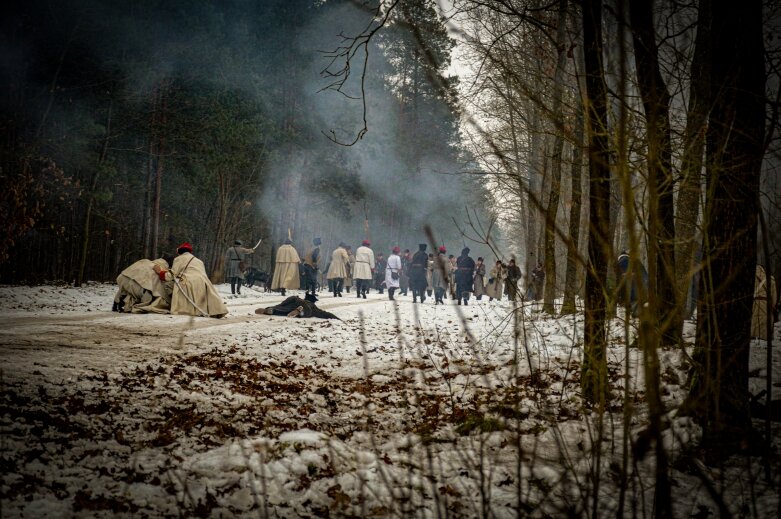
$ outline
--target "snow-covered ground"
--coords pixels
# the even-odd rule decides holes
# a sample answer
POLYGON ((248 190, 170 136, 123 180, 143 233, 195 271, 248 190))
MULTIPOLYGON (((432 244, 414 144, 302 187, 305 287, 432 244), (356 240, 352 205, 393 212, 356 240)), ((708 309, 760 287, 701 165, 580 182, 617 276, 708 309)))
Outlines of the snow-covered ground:
MULTIPOLYGON (((79 289, 66 286, 0 287, 0 442, 0 517, 174 516, 367 517, 373 516, 494 517, 579 515, 594 504, 592 474, 599 473, 598 499, 601 515, 615 516, 619 498, 617 484, 623 472, 624 368, 629 366, 630 436, 636 439, 645 425, 640 351, 626 346, 624 321, 615 320, 610 331, 609 368, 613 394, 599 457, 593 445, 598 435, 597 416, 585 410, 579 397, 582 315, 553 319, 529 307, 514 315, 508 302, 471 301, 468 307, 411 304, 411 297, 400 297, 397 305, 375 292, 367 299, 323 297, 319 306, 338 315, 342 321, 256 316, 254 309, 280 302, 283 297, 251 288, 234 297, 226 284, 218 287, 231 313, 224 319, 110 313, 115 286, 91 283, 79 289)), ((724 494, 726 504, 736 515, 770 517, 779 513, 779 495, 765 480, 758 458, 736 458, 718 469, 703 466, 683 448, 700 433, 688 418, 676 418, 673 411, 685 396, 685 353, 660 351, 665 400, 672 426, 664 433, 674 463, 671 472, 675 515, 719 514, 707 487, 724 494)), ((653 505, 653 460, 628 461, 626 513, 649 514, 653 505)), ((766 347, 757 342, 752 353, 752 393, 764 388, 766 347)), ((781 381, 781 357, 774 357, 774 381, 781 381)), ((693 325, 688 322, 685 334, 693 336, 693 325)), ((781 430, 773 430, 777 449, 781 430)))

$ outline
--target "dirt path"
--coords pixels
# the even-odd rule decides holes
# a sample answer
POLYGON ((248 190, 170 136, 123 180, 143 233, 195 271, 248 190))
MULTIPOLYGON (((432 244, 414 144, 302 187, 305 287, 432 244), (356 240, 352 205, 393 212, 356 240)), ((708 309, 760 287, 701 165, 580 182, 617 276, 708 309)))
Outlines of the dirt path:
MULTIPOLYGON (((137 363, 164 354, 181 353, 192 349, 221 343, 228 336, 279 331, 289 327, 291 331, 301 329, 301 320, 253 314, 256 308, 269 306, 282 301, 281 297, 259 297, 228 300, 229 316, 222 319, 193 318, 186 316, 143 314, 120 314, 104 311, 74 312, 70 314, 49 315, 41 313, 13 312, 0 316, 0 364, 5 382, 12 383, 22 381, 33 375, 65 381, 78 374, 98 370, 117 371, 118 358, 122 364, 137 363)), ((339 314, 340 308, 348 318, 354 316, 358 308, 373 307, 388 300, 378 297, 365 300, 354 298, 321 301, 320 307, 339 314)))

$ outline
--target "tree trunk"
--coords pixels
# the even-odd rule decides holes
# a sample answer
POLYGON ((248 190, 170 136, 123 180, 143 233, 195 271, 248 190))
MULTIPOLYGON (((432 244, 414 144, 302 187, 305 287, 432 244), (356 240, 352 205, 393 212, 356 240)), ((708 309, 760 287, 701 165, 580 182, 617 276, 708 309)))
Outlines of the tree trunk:
POLYGON ((573 147, 573 156, 571 168, 571 185, 572 197, 569 222, 569 236, 571 243, 567 253, 566 274, 563 304, 561 314, 572 314, 576 312, 576 296, 578 292, 578 280, 580 221, 580 217, 582 202, 581 184, 583 160, 582 145, 584 131, 583 110, 582 104, 578 103, 575 126, 575 143, 573 147))
POLYGON ((166 116, 166 87, 164 83, 160 88, 159 97, 160 108, 159 121, 160 126, 157 137, 157 145, 155 151, 156 158, 155 163, 154 201, 152 208, 152 225, 151 248, 152 256, 159 257, 160 204, 162 191, 162 181, 164 157, 166 146, 165 132, 166 116))
POLYGON ((661 422, 664 410, 660 392, 661 385, 657 350, 660 341, 669 346, 678 345, 682 324, 674 286, 674 227, 669 110, 670 97, 659 68, 651 2, 630 2, 630 22, 632 30, 638 82, 646 119, 648 183, 649 187, 648 247, 649 277, 648 296, 649 308, 641 308, 641 341, 643 352, 646 394, 649 408, 649 433, 656 445, 656 490, 654 494, 655 517, 672 517, 672 511, 667 457, 661 436, 661 422), (658 324, 659 330, 652 329, 654 321, 658 324))
POLYGON ((602 61, 603 52, 601 19, 602 9, 602 0, 584 0, 582 9, 586 87, 589 183, 589 220, 588 263, 586 271, 584 339, 584 355, 581 375, 583 395, 587 401, 604 409, 608 389, 606 353, 607 346, 606 323, 607 289, 606 285, 608 261, 611 255, 611 244, 609 235, 610 183, 607 113, 607 92, 602 61))
POLYGON ((653 22, 652 4, 648 2, 630 2, 630 15, 633 37, 638 83, 646 118, 648 179, 649 187, 649 213, 648 217, 649 239, 648 245, 649 279, 649 303, 660 328, 660 336, 663 346, 675 346, 681 341, 682 317, 681 306, 677 302, 677 291, 675 287, 675 266, 674 249, 675 243, 671 134, 669 118, 670 97, 660 71, 653 22))
POLYGON ((79 287, 83 284, 89 245, 89 238, 91 223, 91 217, 96 187, 100 176, 100 172, 106 158, 110 138, 113 101, 110 97, 107 112, 104 139, 101 148, 101 152, 94 170, 87 195, 87 204, 83 227, 82 243, 78 273, 75 282, 75 286, 79 287))
POLYGON ((705 134, 710 103, 708 94, 710 78, 709 68, 710 7, 710 0, 700 0, 698 10, 698 20, 694 54, 692 59, 687 118, 683 141, 683 156, 681 162, 681 181, 678 194, 676 216, 676 285, 678 289, 678 300, 682 303, 683 318, 690 318, 695 306, 689 302, 695 295, 690 289, 694 275, 694 265, 697 225, 700 205, 701 187, 701 177, 705 144, 705 134))
POLYGON ((699 288, 697 330, 692 385, 687 405, 703 427, 703 444, 709 454, 723 456, 748 444, 751 427, 748 385, 748 368, 757 240, 757 217, 759 209, 759 183, 763 153, 765 109, 764 100, 764 52, 762 34, 762 8, 760 4, 713 3, 712 7, 711 58, 712 106, 706 139, 706 160, 707 188, 703 243, 704 264, 699 288))
MULTIPOLYGON (((561 175, 564 138, 561 127, 554 134, 553 152, 551 159, 551 177, 549 198, 546 210, 545 227, 544 257, 546 276, 544 291, 543 311, 552 315, 556 313, 554 303, 557 292, 556 247, 556 234, 555 230, 561 187, 561 175)), ((558 56, 554 77, 554 86, 552 112, 555 123, 563 125, 562 97, 563 93, 563 78, 567 62, 566 35, 567 0, 559 0, 559 10, 556 43, 558 56)))

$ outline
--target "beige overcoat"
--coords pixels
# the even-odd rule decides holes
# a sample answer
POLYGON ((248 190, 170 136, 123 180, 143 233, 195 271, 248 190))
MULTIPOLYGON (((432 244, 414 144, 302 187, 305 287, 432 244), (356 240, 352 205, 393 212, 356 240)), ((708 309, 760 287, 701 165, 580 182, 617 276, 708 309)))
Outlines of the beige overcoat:
POLYGON ((167 270, 169 266, 165 259, 159 258, 154 260, 142 259, 134 263, 122 271, 117 278, 118 290, 115 296, 115 302, 119 303, 121 299, 125 297, 124 312, 133 312, 135 307, 145 305, 162 298, 165 307, 167 307, 167 299, 162 282, 154 269, 155 264, 167 270))
POLYGON ((506 278, 506 271, 504 268, 495 266, 490 270, 489 279, 493 279, 493 282, 488 282, 485 286, 485 295, 496 300, 501 300, 502 298, 504 286, 504 281, 506 278))
MULTIPOLYGON (((767 296, 768 280, 764 268, 758 265, 756 268, 754 298, 752 313, 751 332, 751 336, 764 340, 768 339, 767 330, 767 307, 768 301, 767 296)), ((771 275, 770 282, 770 299, 771 309, 773 309, 777 301, 777 295, 775 279, 771 275)))
POLYGON ((172 281, 176 278, 173 289, 170 314, 200 316, 202 311, 210 317, 218 318, 227 314, 228 310, 222 299, 208 278, 203 262, 188 251, 174 258, 172 269, 165 274, 166 281, 172 281))
POLYGON ((301 260, 295 248, 289 244, 282 244, 277 251, 275 267, 271 288, 272 290, 285 289, 300 289, 300 280, 299 267, 301 260))
POLYGON ((374 277, 372 271, 375 267, 375 260, 373 251, 368 246, 362 246, 356 250, 353 277, 355 279, 366 280, 370 280, 374 277))
POLYGON ((342 247, 339 247, 333 251, 331 263, 327 275, 327 279, 341 279, 348 278, 349 274, 349 257, 346 250, 342 247))

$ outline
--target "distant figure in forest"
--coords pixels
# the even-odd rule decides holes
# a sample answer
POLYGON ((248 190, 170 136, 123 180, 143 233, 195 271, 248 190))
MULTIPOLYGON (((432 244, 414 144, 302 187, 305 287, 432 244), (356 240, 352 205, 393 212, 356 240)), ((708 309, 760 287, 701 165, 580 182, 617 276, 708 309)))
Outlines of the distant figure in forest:
POLYGON ((484 263, 484 259, 482 257, 478 257, 475 267, 473 283, 473 289, 476 300, 480 301, 485 292, 485 281, 486 267, 484 263))
POLYGON ((514 258, 510 259, 506 268, 506 292, 510 301, 515 301, 518 293, 518 283, 521 277, 521 273, 520 269, 516 264, 516 260, 514 258))
POLYGON ((317 278, 319 270, 320 249, 321 241, 319 237, 313 238, 313 245, 307 251, 304 257, 303 263, 305 286, 305 292, 315 294, 318 285, 317 278))
POLYGON ((329 312, 319 309, 315 303, 317 300, 315 294, 307 293, 305 300, 295 296, 290 296, 277 305, 269 307, 256 309, 255 313, 261 315, 272 315, 289 317, 333 319, 339 319, 337 316, 329 312))
POLYGON ((543 298, 543 293, 545 276, 546 274, 542 262, 539 261, 531 273, 531 281, 528 286, 526 298, 529 300, 539 300, 543 298))
POLYGON ((764 267, 757 264, 755 275, 754 299, 752 311, 751 332, 751 336, 766 341, 768 340, 767 327, 767 310, 769 304, 771 311, 771 320, 775 320, 775 310, 777 302, 776 280, 772 275, 768 281, 764 267), (768 300, 768 288, 770 288, 770 297, 768 300))
POLYGON ((245 278, 244 273, 246 269, 246 256, 254 253, 255 249, 246 248, 242 247, 243 243, 241 240, 235 240, 233 246, 228 249, 225 255, 225 274, 231 285, 231 294, 240 294, 240 290, 245 278))
POLYGON ((648 287, 648 275, 644 266, 639 263, 640 272, 632 274, 630 280, 629 266, 630 268, 630 256, 627 250, 623 250, 618 257, 616 263, 616 269, 618 276, 617 293, 616 302, 629 310, 632 315, 637 315, 638 305, 638 285, 637 280, 640 279, 644 287, 648 287))
POLYGON ((501 260, 497 260, 494 267, 490 270, 489 275, 488 282, 486 286, 486 294, 491 302, 494 299, 501 301, 504 289, 504 284, 506 276, 506 269, 501 260))
POLYGON ((327 278, 332 289, 333 297, 342 297, 342 291, 344 287, 345 278, 349 278, 349 257, 346 248, 346 244, 340 242, 338 247, 333 251, 331 260, 327 274, 327 278))
POLYGON ((387 262, 384 257, 383 253, 378 253, 375 265, 375 269, 374 278, 375 288, 379 294, 384 294, 385 282, 386 268, 387 262))
POLYGON ((369 240, 363 240, 361 246, 356 250, 355 259, 355 270, 353 275, 356 280, 356 287, 357 297, 366 299, 367 292, 372 279, 375 266, 375 262, 374 253, 370 247, 371 244, 369 240))
POLYGON ((426 295, 430 298, 433 294, 433 278, 434 258, 434 254, 429 252, 428 257, 426 273, 426 280, 427 284, 426 289, 426 295))
POLYGON ((402 267, 400 273, 400 285, 399 283, 400 291, 400 295, 407 295, 409 287, 409 269, 411 261, 411 254, 409 249, 405 249, 403 254, 400 256, 401 262, 402 267))
POLYGON ((401 272, 402 268, 402 262, 399 255, 400 249, 398 246, 394 246, 387 261, 385 282, 388 293, 389 300, 395 300, 394 297, 395 290, 399 289, 400 285, 401 272))
MULTIPOLYGON (((222 317, 228 313, 227 307, 209 279, 203 262, 192 254, 192 246, 186 241, 177 248, 178 255, 174 260, 170 270, 165 269, 159 265, 154 265, 154 270, 163 282, 173 282, 173 287, 171 299, 170 313, 180 315, 206 316, 218 318, 222 317)), ((156 311, 150 307, 147 311, 156 311)))
POLYGON ((286 290, 294 290, 300 288, 299 266, 301 261, 297 251, 293 246, 291 240, 287 239, 278 249, 276 254, 275 267, 271 287, 273 291, 279 290, 282 295, 286 296, 286 290))
POLYGON ((449 284, 449 288, 451 299, 456 299, 456 290, 455 275, 457 268, 456 260, 455 256, 451 254, 448 258, 448 268, 449 284))
POLYGON ((468 305, 469 296, 473 289, 473 283, 475 267, 475 261, 469 256, 470 248, 464 247, 456 263, 457 269, 455 274, 456 290, 456 294, 459 306, 460 304, 468 305))
POLYGON ((116 280, 118 289, 113 302, 112 311, 117 312, 132 312, 134 308, 154 304, 166 310, 170 308, 172 286, 166 287, 154 270, 155 264, 167 270, 173 261, 173 256, 167 254, 162 257, 154 260, 142 259, 129 266, 120 273, 116 280))
POLYGON ((438 250, 438 254, 434 257, 432 271, 432 282, 435 300, 435 305, 440 304, 444 304, 444 296, 449 286, 449 262, 445 256, 447 252, 445 246, 440 246, 438 250))
POLYGON ((353 285, 354 278, 355 258, 354 254, 350 245, 346 245, 345 248, 347 252, 348 258, 348 264, 347 275, 344 280, 344 286, 347 292, 350 293, 351 288, 353 285))
POLYGON ((424 242, 423 244, 419 244, 419 249, 412 258, 409 264, 409 285, 412 291, 413 303, 417 303, 418 298, 420 298, 420 302, 424 304, 426 297, 426 293, 427 281, 426 276, 428 265, 428 255, 425 251, 427 246, 424 242))

